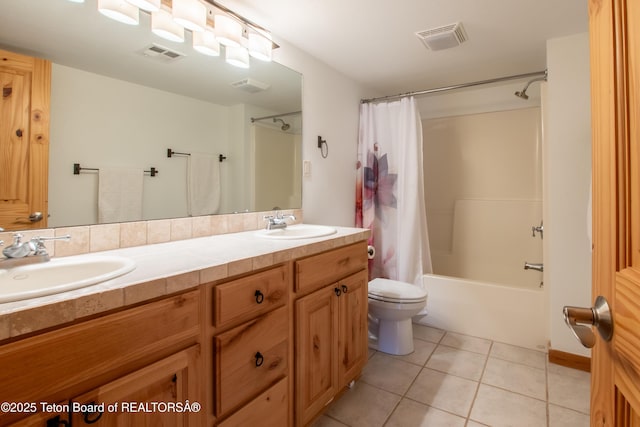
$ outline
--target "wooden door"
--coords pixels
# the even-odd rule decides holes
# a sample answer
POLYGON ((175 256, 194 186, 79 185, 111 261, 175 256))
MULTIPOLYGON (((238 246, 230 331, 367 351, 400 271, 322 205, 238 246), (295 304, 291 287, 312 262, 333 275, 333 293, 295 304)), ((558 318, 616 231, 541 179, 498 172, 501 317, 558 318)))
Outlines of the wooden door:
POLYGON ((47 226, 48 199, 47 195, 48 171, 50 86, 51 63, 47 61, 0 50, 0 140, 0 228, 7 230, 15 230, 29 228, 43 228, 47 226), (33 212, 42 212, 43 220, 31 223, 28 218, 33 212))
POLYGON ((330 285, 296 301, 296 399, 296 425, 304 426, 331 401, 337 390, 338 376, 338 297, 335 291, 337 285, 330 285))
POLYGON ((72 400, 71 406, 72 412, 75 405, 105 405, 95 411, 89 410, 95 406, 76 407, 75 409, 87 409, 85 413, 73 411, 71 425, 81 426, 95 423, 96 426, 123 427, 172 427, 189 426, 200 427, 202 408, 194 410, 193 403, 200 404, 197 382, 202 380, 197 373, 197 359, 199 352, 198 346, 193 346, 89 392, 72 400), (189 411, 184 405, 189 402, 189 411))
POLYGON ((340 380, 339 387, 343 387, 356 378, 366 362, 368 353, 368 335, 367 322, 368 300, 368 276, 365 270, 341 280, 338 284, 343 293, 339 298, 339 326, 340 330, 339 337, 339 359, 340 365, 339 376, 340 380))
POLYGON ((593 144, 593 222, 594 251, 593 256, 593 298, 600 294, 608 299, 613 314, 614 334, 612 341, 606 342, 598 338, 592 356, 591 426, 640 426, 640 129, 640 65, 638 58, 640 51, 640 0, 589 0, 591 53, 593 144))

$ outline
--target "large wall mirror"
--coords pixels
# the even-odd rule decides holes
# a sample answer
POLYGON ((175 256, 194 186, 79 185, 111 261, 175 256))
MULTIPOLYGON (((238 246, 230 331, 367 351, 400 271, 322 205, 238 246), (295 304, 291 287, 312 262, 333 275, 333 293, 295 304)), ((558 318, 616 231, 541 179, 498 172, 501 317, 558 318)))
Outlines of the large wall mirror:
POLYGON ((76 3, 66 0, 20 0, 0 2, 0 49, 47 59, 52 61, 50 142, 48 188, 49 202, 48 227, 98 224, 98 172, 91 169, 136 168, 157 169, 156 176, 143 176, 142 220, 188 216, 187 199, 187 160, 185 155, 168 156, 167 152, 208 154, 225 158, 218 164, 220 200, 215 214, 295 208, 301 207, 301 147, 302 131, 301 98, 302 78, 300 74, 274 62, 264 62, 251 58, 250 69, 241 69, 225 63, 224 56, 210 57, 196 52, 191 45, 191 33, 186 32, 183 44, 161 39, 151 32, 149 15, 141 11, 139 26, 124 25, 97 13, 97 0, 76 3), (80 174, 74 174, 74 164, 80 164, 80 174))

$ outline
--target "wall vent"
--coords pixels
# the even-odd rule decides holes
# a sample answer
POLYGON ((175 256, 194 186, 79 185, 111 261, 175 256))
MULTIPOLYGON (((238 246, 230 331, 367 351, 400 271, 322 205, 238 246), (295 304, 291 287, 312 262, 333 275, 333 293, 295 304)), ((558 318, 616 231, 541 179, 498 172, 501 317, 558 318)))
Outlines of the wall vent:
POLYGON ((186 56, 185 54, 178 52, 154 43, 137 52, 141 54, 141 55, 164 62, 172 62, 180 59, 186 56))
POLYGON ((266 90, 270 88, 269 84, 250 78, 246 78, 232 83, 231 82, 231 86, 238 89, 243 90, 250 93, 254 93, 266 90))
POLYGON ((420 31, 415 33, 416 35, 429 50, 441 50, 455 47, 466 41, 467 37, 465 31, 461 22, 456 23, 436 28, 420 31))

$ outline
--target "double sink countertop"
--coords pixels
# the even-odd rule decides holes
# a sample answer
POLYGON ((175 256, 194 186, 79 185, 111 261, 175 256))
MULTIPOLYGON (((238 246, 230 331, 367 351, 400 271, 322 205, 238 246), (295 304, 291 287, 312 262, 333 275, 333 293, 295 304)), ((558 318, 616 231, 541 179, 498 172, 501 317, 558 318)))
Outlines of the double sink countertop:
POLYGON ((133 260, 137 266, 131 272, 107 281, 75 290, 20 301, 0 303, 0 341, 71 322, 108 311, 144 302, 152 299, 197 287, 201 284, 232 277, 368 239, 370 231, 366 229, 334 226, 336 233, 320 237, 297 239, 269 239, 259 236, 257 230, 226 234, 106 251, 74 256, 85 258, 108 255, 123 257, 133 260))

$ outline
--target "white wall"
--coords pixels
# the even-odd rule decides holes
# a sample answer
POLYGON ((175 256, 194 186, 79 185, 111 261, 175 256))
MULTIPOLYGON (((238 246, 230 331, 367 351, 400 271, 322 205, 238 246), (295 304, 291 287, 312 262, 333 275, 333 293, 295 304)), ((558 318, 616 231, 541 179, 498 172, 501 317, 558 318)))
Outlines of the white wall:
POLYGON ((591 151, 589 41, 588 34, 584 33, 547 41, 547 62, 549 73, 546 93, 543 102, 543 125, 545 132, 543 151, 544 177, 544 245, 545 283, 549 293, 550 327, 549 335, 552 349, 576 354, 587 355, 591 353, 579 344, 565 324, 562 315, 563 306, 568 305, 589 307, 591 303, 591 248, 588 236, 587 214, 591 176, 591 151))
POLYGON ((328 66, 291 45, 279 41, 282 47, 274 52, 274 60, 303 74, 303 136, 302 159, 311 162, 311 177, 303 177, 303 201, 304 221, 308 223, 329 224, 341 226, 353 226, 355 214, 355 183, 360 99, 372 96, 371 92, 328 66), (322 158, 317 145, 317 139, 319 135, 328 142, 329 151, 327 159, 322 158))

